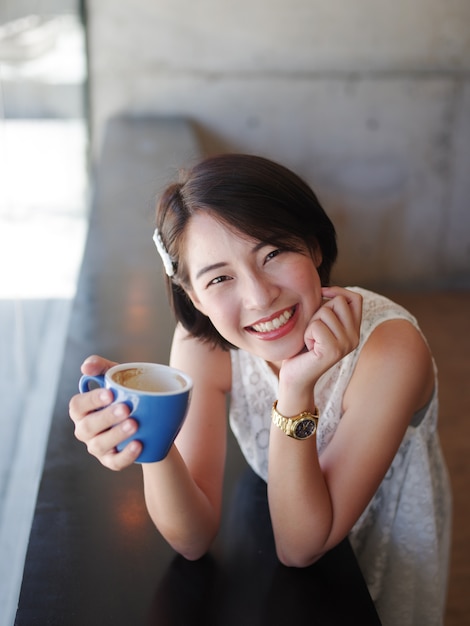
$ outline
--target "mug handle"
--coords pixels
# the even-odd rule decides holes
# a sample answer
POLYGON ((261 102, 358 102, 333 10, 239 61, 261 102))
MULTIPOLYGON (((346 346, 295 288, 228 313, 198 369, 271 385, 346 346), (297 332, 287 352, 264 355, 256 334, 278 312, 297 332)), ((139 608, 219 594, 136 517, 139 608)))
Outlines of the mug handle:
MULTIPOLYGON (((119 390, 115 391, 113 390, 114 399, 113 404, 119 402, 125 403, 131 411, 130 416, 134 414, 139 404, 139 398, 137 394, 126 394, 124 397, 119 390)), ((93 376, 91 375, 82 375, 79 381, 79 390, 81 394, 90 391, 90 383, 94 382, 94 383, 103 388, 105 387, 105 375, 99 375, 93 376)))
POLYGON ((90 391, 90 383, 92 382, 96 383, 100 387, 105 387, 105 379, 104 375, 98 375, 94 376, 88 375, 82 375, 79 381, 79 389, 80 393, 85 393, 90 391))

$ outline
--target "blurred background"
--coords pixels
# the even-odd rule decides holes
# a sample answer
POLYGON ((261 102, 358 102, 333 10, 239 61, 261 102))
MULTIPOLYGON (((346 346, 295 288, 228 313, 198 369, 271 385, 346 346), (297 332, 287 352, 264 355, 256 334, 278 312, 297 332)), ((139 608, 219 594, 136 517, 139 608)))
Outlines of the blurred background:
POLYGON ((213 0, 88 0, 87 5, 89 49, 90 115, 93 155, 98 153, 108 117, 120 113, 187 117, 193 122, 204 152, 233 151, 253 152, 279 160, 304 176, 315 187, 338 226, 340 258, 336 276, 338 283, 424 287, 468 284, 470 275, 470 82, 470 4, 465 0, 398 0, 392 3, 385 0, 226 0, 220 3, 213 0))
POLYGON ((65 334, 86 235, 93 181, 109 119, 119 115, 188 119, 203 154, 231 151, 255 153, 275 159, 297 171, 314 187, 338 228, 340 255, 334 281, 379 289, 469 289, 470 281, 470 4, 465 0, 395 0, 328 0, 41 0, 0 0, 0 392, 2 396, 0 461, 0 623, 7 624, 15 603, 60 367, 65 334))
POLYGON ((0 395, 1 399, 0 422, 0 572, 0 624, 13 625, 27 544, 61 366, 66 332, 86 235, 89 209, 88 124, 86 88, 87 66, 83 11, 77 0, 0 0, 0 395))

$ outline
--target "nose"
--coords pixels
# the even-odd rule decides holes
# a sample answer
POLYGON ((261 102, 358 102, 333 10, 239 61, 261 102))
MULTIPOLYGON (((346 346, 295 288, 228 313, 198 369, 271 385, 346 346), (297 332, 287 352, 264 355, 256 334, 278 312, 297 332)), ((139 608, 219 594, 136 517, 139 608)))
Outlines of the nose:
POLYGON ((242 286, 242 291, 244 304, 247 309, 260 310, 267 309, 275 301, 279 294, 280 290, 278 286, 273 282, 272 277, 268 277, 263 275, 249 275, 244 279, 242 286))

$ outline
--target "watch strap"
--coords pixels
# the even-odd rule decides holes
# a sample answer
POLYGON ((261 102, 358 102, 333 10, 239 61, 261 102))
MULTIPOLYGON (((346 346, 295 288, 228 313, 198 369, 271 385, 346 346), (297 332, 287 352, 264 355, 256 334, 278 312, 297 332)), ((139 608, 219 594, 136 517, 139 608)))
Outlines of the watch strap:
POLYGON ((271 416, 273 423, 283 431, 287 435, 296 439, 304 439, 313 435, 316 431, 318 424, 319 412, 316 406, 313 413, 307 410, 291 417, 287 417, 281 414, 277 409, 277 400, 273 403, 271 416), (309 433, 302 436, 297 436, 296 431, 302 422, 313 422, 313 426, 309 429, 309 433))

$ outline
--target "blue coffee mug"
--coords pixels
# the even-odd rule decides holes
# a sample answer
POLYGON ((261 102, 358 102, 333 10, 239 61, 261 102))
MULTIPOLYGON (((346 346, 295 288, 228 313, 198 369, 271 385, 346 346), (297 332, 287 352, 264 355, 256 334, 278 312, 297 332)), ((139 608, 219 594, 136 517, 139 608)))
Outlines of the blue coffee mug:
POLYGON ((92 376, 84 375, 80 378, 79 387, 81 394, 88 391, 95 385, 112 390, 114 398, 113 403, 125 403, 131 411, 130 416, 139 424, 136 432, 116 447, 121 451, 131 440, 139 440, 144 447, 135 462, 142 463, 158 462, 166 457, 184 422, 188 409, 193 385, 192 380, 188 375, 181 371, 166 365, 140 362, 119 364, 111 368, 103 375, 92 376))

